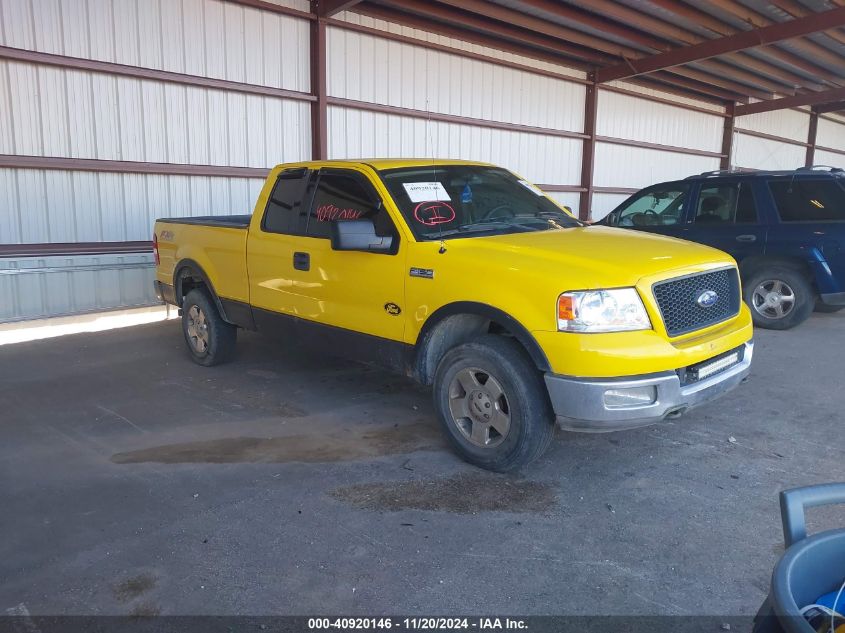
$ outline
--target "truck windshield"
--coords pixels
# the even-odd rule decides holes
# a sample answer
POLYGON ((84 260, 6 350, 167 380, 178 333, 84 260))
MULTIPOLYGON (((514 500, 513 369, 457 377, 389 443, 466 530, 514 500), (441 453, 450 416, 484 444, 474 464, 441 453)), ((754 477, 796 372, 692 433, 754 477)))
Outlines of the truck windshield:
POLYGON ((484 234, 553 230, 585 225, 567 213, 535 186, 500 168, 475 165, 433 165, 380 171, 380 175, 389 192, 418 239, 429 240, 449 236, 474 236, 484 234))

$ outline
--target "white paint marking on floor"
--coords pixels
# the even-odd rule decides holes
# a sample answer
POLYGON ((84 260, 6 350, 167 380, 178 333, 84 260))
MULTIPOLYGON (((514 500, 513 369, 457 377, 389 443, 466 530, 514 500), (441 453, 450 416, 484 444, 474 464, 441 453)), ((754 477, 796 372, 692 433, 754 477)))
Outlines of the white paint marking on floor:
POLYGON ((149 432, 140 427, 124 416, 116 412, 101 405, 95 405, 98 409, 109 414, 116 417, 125 422, 140 432, 146 433, 149 432))
POLYGON ((24 603, 20 603, 14 607, 8 608, 5 611, 8 616, 20 618, 20 621, 13 624, 15 631, 26 631, 26 633, 41 633, 41 631, 30 617, 30 612, 24 603), (23 625, 18 627, 17 624, 23 625))

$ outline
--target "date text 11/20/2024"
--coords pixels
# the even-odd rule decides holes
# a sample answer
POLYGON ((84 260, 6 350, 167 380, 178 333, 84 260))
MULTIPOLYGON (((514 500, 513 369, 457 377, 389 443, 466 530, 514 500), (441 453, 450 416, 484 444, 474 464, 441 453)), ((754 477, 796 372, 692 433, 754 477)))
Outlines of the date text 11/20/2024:
POLYGON ((379 617, 371 618, 341 618, 308 618, 308 630, 431 630, 435 631, 454 630, 524 630, 528 628, 524 620, 517 618, 481 617, 472 618, 424 617, 402 618, 379 617))

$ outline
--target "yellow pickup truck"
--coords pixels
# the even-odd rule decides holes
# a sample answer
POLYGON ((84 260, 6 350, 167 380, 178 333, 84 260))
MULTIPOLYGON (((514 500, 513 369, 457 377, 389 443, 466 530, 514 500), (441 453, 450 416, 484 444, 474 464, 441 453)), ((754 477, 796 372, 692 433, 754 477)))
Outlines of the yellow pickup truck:
POLYGON ((386 366, 433 386, 435 410, 452 445, 469 462, 498 472, 515 468, 539 458, 552 439, 555 420, 563 429, 598 432, 628 429, 673 418, 732 389, 748 375, 753 352, 751 315, 742 301, 735 260, 720 251, 679 240, 584 224, 523 178, 497 166, 464 160, 413 160, 326 161, 279 165, 270 172, 252 215, 159 219, 155 225, 156 290, 161 299, 180 307, 185 341, 194 361, 212 366, 232 356, 238 328, 268 333, 324 351, 386 366))

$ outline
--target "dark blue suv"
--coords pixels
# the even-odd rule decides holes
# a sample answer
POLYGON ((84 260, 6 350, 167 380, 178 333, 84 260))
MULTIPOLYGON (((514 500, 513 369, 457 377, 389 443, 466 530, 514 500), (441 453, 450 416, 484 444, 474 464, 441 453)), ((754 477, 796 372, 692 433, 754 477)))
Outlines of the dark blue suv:
POLYGON ((793 171, 747 172, 726 171, 710 172, 648 187, 633 195, 602 220, 602 224, 648 231, 710 245, 731 254, 739 263, 743 286, 743 297, 751 309, 755 325, 772 329, 788 329, 804 321, 814 309, 831 312, 845 308, 845 172, 837 168, 807 167, 793 171))

